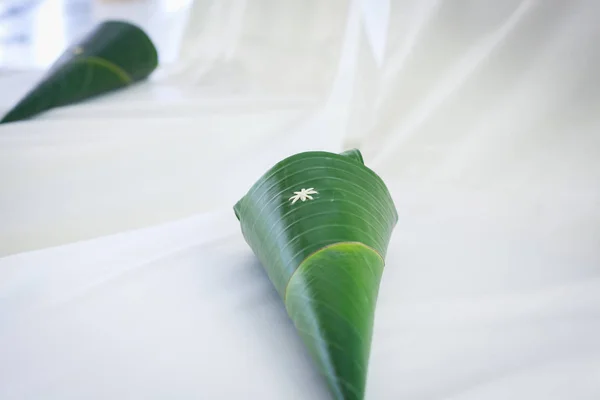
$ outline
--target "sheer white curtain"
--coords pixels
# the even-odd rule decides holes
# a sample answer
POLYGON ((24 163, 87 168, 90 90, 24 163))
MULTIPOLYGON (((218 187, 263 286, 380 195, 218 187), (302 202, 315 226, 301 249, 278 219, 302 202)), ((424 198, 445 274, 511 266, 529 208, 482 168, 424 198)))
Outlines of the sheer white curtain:
POLYGON ((291 153, 312 149, 337 151, 356 146, 391 188, 400 216, 389 253, 378 304, 367 399, 594 399, 600 397, 600 269, 600 78, 600 4, 595 1, 538 0, 218 1, 196 0, 192 6, 177 63, 148 84, 110 98, 56 111, 35 121, 0 127, 0 399, 205 398, 328 399, 278 300, 243 239, 231 207, 267 167, 291 153))
POLYGON ((179 68, 185 82, 210 91, 218 91, 222 94, 252 94, 258 96, 299 97, 324 95, 330 88, 339 64, 350 13, 351 2, 347 0, 287 2, 268 0, 246 1, 224 1, 203 0, 194 2, 179 54, 179 68))

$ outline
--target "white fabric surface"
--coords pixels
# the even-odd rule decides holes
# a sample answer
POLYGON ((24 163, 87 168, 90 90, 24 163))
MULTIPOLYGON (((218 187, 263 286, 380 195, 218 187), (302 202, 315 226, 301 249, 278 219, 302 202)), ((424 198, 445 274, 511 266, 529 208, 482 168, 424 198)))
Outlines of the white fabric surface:
MULTIPOLYGON (((327 399, 327 393, 286 316, 283 306, 241 235, 231 206, 269 166, 292 153, 311 149, 339 151, 356 146, 388 185, 401 215, 391 243, 379 296, 366 399, 545 399, 600 399, 600 23, 600 3, 591 0, 503 1, 252 1, 195 1, 176 67, 129 91, 49 113, 33 121, 0 126, 0 344, 0 399, 327 399)), ((0 79, 0 87, 20 87, 19 79, 31 83, 32 76, 13 74, 0 79)), ((0 95, 0 107, 7 107, 19 90, 12 89, 0 95)))

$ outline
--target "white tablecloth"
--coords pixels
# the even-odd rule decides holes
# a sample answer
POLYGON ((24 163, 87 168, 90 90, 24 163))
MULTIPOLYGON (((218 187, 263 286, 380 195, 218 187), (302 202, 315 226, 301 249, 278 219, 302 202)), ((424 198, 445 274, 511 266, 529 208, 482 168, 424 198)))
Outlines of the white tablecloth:
MULTIPOLYGON (((316 1, 196 1, 176 68, 160 72, 154 80, 114 95, 48 113, 33 121, 0 125, 0 399, 328 399, 327 394, 266 276, 243 239, 231 207, 258 177, 274 163, 295 152, 313 149, 339 151, 356 146, 389 186, 401 216, 390 247, 378 302, 366 399, 566 399, 599 399, 600 395, 600 123, 600 4, 593 1, 316 1)), ((0 105, 6 108, 35 77, 31 74, 0 75, 0 105)))

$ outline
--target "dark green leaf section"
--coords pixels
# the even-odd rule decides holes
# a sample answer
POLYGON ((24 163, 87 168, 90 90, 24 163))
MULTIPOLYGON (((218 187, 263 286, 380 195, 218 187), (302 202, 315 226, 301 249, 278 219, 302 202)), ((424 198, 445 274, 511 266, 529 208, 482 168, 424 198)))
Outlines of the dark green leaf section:
POLYGON ((362 163, 362 157, 358 151, 350 151, 341 155, 327 152, 305 152, 290 157, 277 164, 261 178, 235 206, 236 214, 241 221, 242 233, 266 269, 268 274, 281 296, 293 272, 308 255, 330 244, 342 242, 361 242, 373 248, 384 257, 391 232, 397 220, 397 214, 388 190, 380 178, 362 163), (313 188, 319 193, 312 196, 314 200, 299 201, 294 204, 288 199, 303 188, 313 188))
POLYGON ((393 229, 397 221, 397 213, 387 188, 381 179, 371 170, 364 165, 361 153, 356 149, 339 154, 320 152, 305 152, 284 159, 263 175, 242 199, 233 208, 240 222, 244 237, 262 263, 269 277, 284 300, 288 312, 321 372, 328 382, 335 399, 363 399, 376 300, 388 244, 393 229), (311 198, 293 199, 303 189, 312 189, 311 198))
POLYGON ((65 51, 35 87, 4 116, 0 123, 6 123, 26 119, 53 108, 75 103, 105 93, 119 89, 146 78, 154 71, 158 64, 158 56, 155 46, 143 30, 129 23, 118 21, 106 21, 99 25, 79 42, 65 51))
POLYGON ((333 397, 337 400, 362 400, 364 396, 373 325, 373 318, 384 262, 377 252, 360 243, 339 243, 327 247, 308 257, 298 269, 289 282, 285 300, 286 308, 300 335, 330 387, 333 397))

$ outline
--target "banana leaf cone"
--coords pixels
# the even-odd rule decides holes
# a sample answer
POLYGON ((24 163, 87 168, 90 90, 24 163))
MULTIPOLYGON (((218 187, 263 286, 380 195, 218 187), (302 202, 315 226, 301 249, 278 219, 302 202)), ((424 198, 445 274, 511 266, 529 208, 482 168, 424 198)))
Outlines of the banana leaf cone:
POLYGON ((358 149, 339 154, 324 152, 306 152, 294 155, 278 163, 257 181, 245 196, 234 206, 244 237, 260 261, 284 302, 288 313, 336 400, 359 400, 364 398, 376 301, 388 243, 398 215, 385 183, 365 165, 358 149))
POLYGON ((158 64, 158 56, 156 48, 145 32, 136 26, 126 22, 116 21, 107 21, 100 24, 79 42, 67 49, 53 65, 37 85, 3 117, 0 123, 6 123, 26 119, 53 108, 71 104, 128 86, 146 78, 155 70, 158 64))

